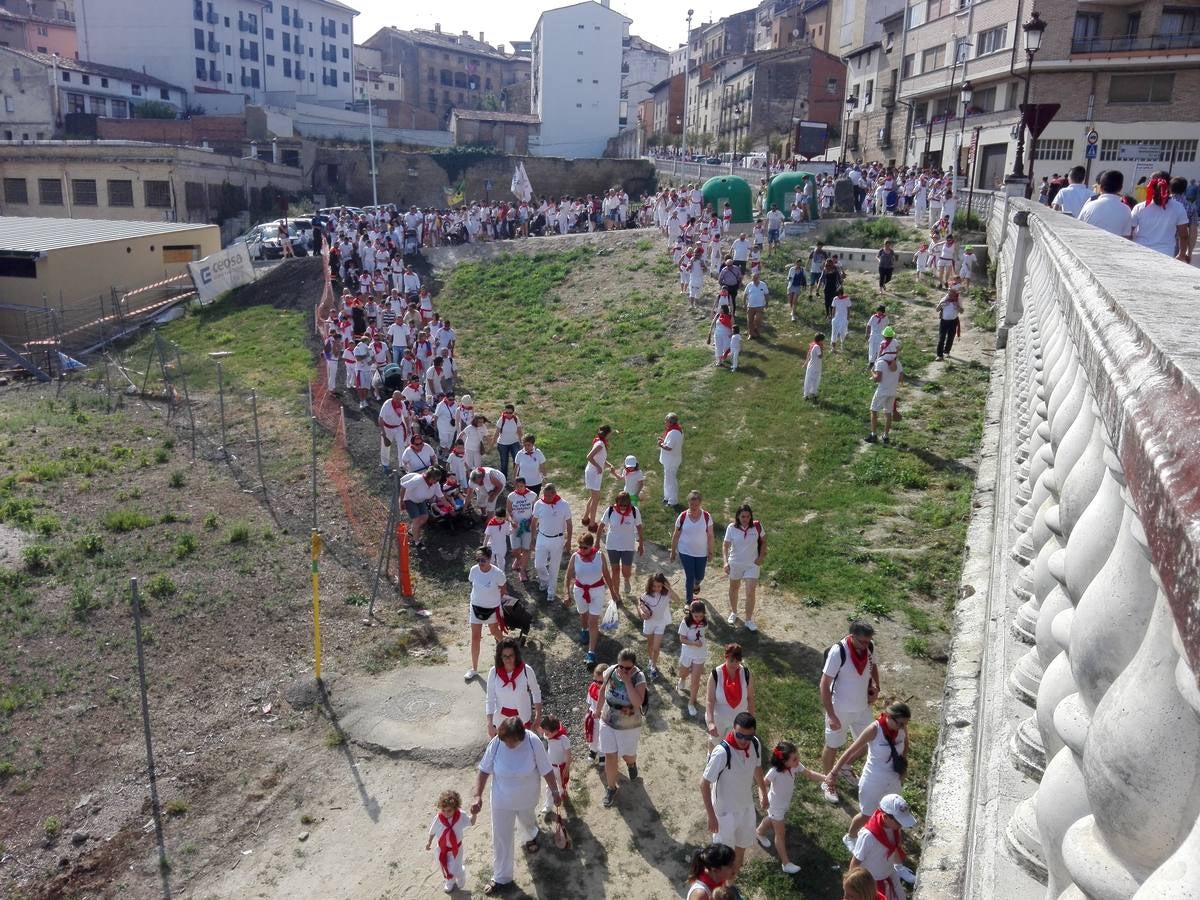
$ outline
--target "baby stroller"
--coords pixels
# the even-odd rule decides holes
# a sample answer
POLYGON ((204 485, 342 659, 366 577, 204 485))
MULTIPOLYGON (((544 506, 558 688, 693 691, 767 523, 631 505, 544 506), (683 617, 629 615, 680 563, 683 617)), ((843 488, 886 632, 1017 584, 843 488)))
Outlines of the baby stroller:
POLYGON ((539 212, 531 221, 529 227, 529 233, 534 236, 544 236, 547 224, 545 215, 539 212))
POLYGON ((457 528, 469 528, 474 524, 475 514, 467 503, 457 479, 452 475, 447 475, 442 482, 442 496, 430 503, 430 518, 432 522, 445 524, 457 528))
POLYGON ((464 223, 456 223, 447 230, 446 237, 448 242, 453 245, 460 245, 466 243, 468 239, 466 227, 464 223))
POLYGON ((406 257, 419 254, 419 245, 416 229, 408 229, 406 228, 404 232, 404 251, 403 255, 406 257))

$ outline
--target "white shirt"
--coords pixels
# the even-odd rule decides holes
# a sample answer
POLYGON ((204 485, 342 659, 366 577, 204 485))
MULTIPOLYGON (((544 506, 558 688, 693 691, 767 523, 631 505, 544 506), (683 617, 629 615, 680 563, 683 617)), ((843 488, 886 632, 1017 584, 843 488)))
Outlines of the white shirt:
POLYGON ((758 554, 758 544, 760 535, 764 533, 760 525, 756 528, 753 522, 747 529, 743 529, 736 523, 730 523, 727 527, 724 538, 724 542, 730 544, 729 561, 731 565, 742 566, 754 564, 758 554))
POLYGON ((756 283, 752 281, 746 285, 744 295, 747 308, 762 308, 766 306, 767 297, 769 292, 766 283, 760 280, 756 283))
POLYGON ((556 503, 552 505, 540 499, 534 504, 533 514, 538 520, 538 535, 559 536, 564 535, 566 527, 571 521, 571 511, 566 500, 560 498, 556 503))
POLYGON ((1102 194, 1095 199, 1087 201, 1077 215, 1079 221, 1087 223, 1121 237, 1128 237, 1132 231, 1131 211, 1116 194, 1102 194))
POLYGON ((855 712, 869 709, 868 697, 872 666, 874 659, 872 654, 861 675, 854 664, 848 637, 831 646, 825 658, 822 674, 834 679, 831 689, 834 709, 855 712), (841 663, 842 656, 839 650, 840 643, 845 651, 845 664, 841 663))
POLYGON ((605 531, 605 546, 607 550, 626 551, 635 551, 637 546, 637 528, 641 523, 641 516, 637 507, 630 506, 628 510, 623 513, 614 506, 610 506, 603 514, 601 521, 605 531))
POLYGON ((491 775, 491 799, 494 810, 532 810, 540 797, 540 780, 552 770, 545 748, 540 739, 527 731, 524 742, 511 749, 497 736, 489 743, 479 764, 479 771, 491 775))
POLYGON ((1077 184, 1072 183, 1058 191, 1052 204, 1052 208, 1058 209, 1068 215, 1075 217, 1079 214, 1085 203, 1090 199, 1092 192, 1088 187, 1081 183, 1077 184))
POLYGON ((534 706, 542 702, 542 697, 536 675, 529 665, 525 664, 520 674, 506 684, 500 679, 495 666, 490 669, 487 676, 485 700, 485 716, 493 720, 493 724, 498 726, 499 722, 505 716, 499 715, 503 709, 516 709, 518 717, 524 722, 529 722, 532 718, 534 706))
POLYGON ((512 444, 518 442, 517 432, 520 427, 520 422, 519 417, 515 416, 508 418, 502 415, 496 423, 497 437, 497 443, 504 445, 512 444))
POLYGON ((421 503, 442 495, 441 487, 436 481, 429 485, 423 473, 412 473, 400 479, 400 485, 404 492, 404 498, 406 502, 421 503))
POLYGON ((541 468, 545 463, 545 457, 541 450, 535 446, 531 454, 526 452, 524 448, 517 452, 514 458, 514 464, 516 468, 516 476, 524 479, 527 485, 540 485, 543 479, 541 468))
POLYGON ((853 301, 847 296, 839 296, 834 297, 831 303, 833 310, 835 319, 843 323, 848 321, 848 313, 853 301))
POLYGON ((790 805, 794 791, 795 781, 795 771, 780 770, 771 765, 764 778, 768 786, 768 808, 777 811, 786 810, 790 805))
POLYGON ((744 751, 736 746, 718 744, 711 752, 704 770, 703 779, 712 784, 713 806, 717 816, 753 809, 753 798, 754 774, 758 769, 760 761, 752 744, 744 751))
POLYGON ((875 313, 868 320, 869 337, 873 340, 882 340, 882 331, 889 323, 889 319, 886 314, 882 315, 875 313))
POLYGON ((666 624, 671 620, 670 593, 666 592, 659 594, 643 594, 640 601, 651 611, 651 618, 647 621, 657 624, 666 624))
POLYGON ((880 396, 892 396, 897 393, 902 367, 900 363, 896 360, 894 372, 890 367, 889 361, 881 356, 875 363, 874 369, 882 374, 877 386, 877 390, 880 396))
POLYGON ((537 500, 537 495, 533 492, 527 490, 523 495, 515 490, 509 493, 507 499, 512 511, 511 520, 515 523, 526 521, 532 517, 534 505, 537 500))
POLYGON ((732 242, 731 251, 732 260, 745 262, 749 254, 750 246, 749 242, 740 238, 732 242))
POLYGON ((767 215, 767 223, 768 229, 772 229, 777 230, 782 227, 784 219, 783 214, 777 210, 771 210, 767 215))
POLYGON ((681 461, 684 436, 682 431, 678 429, 670 429, 662 439, 662 445, 660 449, 659 460, 663 465, 672 464, 678 466, 681 461))
POLYGON ((389 326, 388 331, 391 341, 392 347, 403 347, 407 345, 409 336, 409 329, 407 325, 398 321, 389 326))
POLYGON ((1188 219, 1185 207, 1175 199, 1168 199, 1165 208, 1153 203, 1141 202, 1135 206, 1131 214, 1131 223, 1135 229, 1134 238, 1136 243, 1174 258, 1177 251, 1176 228, 1181 225, 1187 227, 1188 219))
POLYGON ((676 550, 680 553, 695 557, 707 557, 709 553, 708 548, 707 531, 711 524, 711 518, 706 511, 701 510, 700 515, 694 520, 689 516, 689 511, 685 510, 676 520, 676 527, 681 531, 676 550))
POLYGON ((867 871, 878 881, 893 877, 895 863, 900 861, 898 858, 894 859, 889 852, 875 837, 871 832, 864 828, 859 832, 853 853, 854 858, 858 860, 867 871))
POLYGON ((476 564, 470 571, 468 579, 472 586, 469 602, 473 605, 489 609, 499 607, 502 601, 501 589, 506 583, 506 574, 493 564, 486 573, 476 564))

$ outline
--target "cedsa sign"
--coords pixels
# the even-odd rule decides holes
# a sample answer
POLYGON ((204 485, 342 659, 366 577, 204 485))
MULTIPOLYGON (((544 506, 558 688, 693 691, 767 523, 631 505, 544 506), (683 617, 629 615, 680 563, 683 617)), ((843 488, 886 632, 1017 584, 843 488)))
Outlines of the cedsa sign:
POLYGON ((255 273, 245 245, 236 244, 226 249, 219 251, 197 262, 187 263, 200 303, 207 304, 230 289, 255 281, 255 273))

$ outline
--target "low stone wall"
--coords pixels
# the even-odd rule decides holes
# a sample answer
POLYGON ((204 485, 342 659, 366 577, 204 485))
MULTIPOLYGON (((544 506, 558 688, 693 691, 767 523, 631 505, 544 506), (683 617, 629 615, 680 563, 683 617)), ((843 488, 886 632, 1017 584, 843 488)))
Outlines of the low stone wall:
MULTIPOLYGON (((434 154, 408 152, 377 146, 375 150, 379 203, 394 202, 402 206, 410 205, 443 207, 447 205, 447 189, 462 180, 467 201, 513 197, 510 188, 514 168, 518 160, 523 162, 536 197, 603 193, 613 187, 623 187, 632 197, 652 191, 655 185, 654 167, 649 161, 630 159, 565 159, 550 157, 484 157, 467 165, 459 172, 452 167, 449 174, 434 154)), ((312 180, 314 192, 324 194, 330 204, 338 202, 361 206, 372 203, 369 149, 357 146, 348 148, 318 147, 312 180)))

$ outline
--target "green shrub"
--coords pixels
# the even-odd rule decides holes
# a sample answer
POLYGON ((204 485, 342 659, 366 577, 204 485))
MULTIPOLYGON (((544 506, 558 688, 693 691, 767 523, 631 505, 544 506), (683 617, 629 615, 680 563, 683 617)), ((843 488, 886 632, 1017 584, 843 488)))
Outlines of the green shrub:
POLYGON ((107 512, 102 521, 103 526, 106 530, 116 533, 125 533, 149 527, 154 524, 154 520, 149 516, 139 511, 126 508, 119 508, 107 512))
POLYGON ((11 497, 0 503, 0 520, 19 526, 26 527, 32 526, 35 516, 34 512, 36 505, 32 499, 11 497))
POLYGON ((196 551, 198 544, 196 538, 192 533, 180 533, 175 543, 173 550, 176 557, 181 559, 196 551))
POLYGON ((168 462, 170 458, 169 452, 164 448, 158 448, 155 452, 154 457, 154 461, 159 464, 164 464, 168 462))
POLYGON ((208 513, 203 520, 203 526, 205 530, 213 531, 219 527, 219 521, 218 516, 214 513, 208 513))
POLYGON ((71 595, 68 601, 68 609, 74 619, 78 621, 85 621, 90 615, 92 611, 98 607, 92 589, 85 583, 79 580, 73 587, 71 595))
POLYGON ((246 543, 250 541, 251 531, 249 525, 242 523, 236 523, 231 526, 228 538, 229 544, 242 543, 246 543))
POLYGON ((177 587, 173 580, 168 576, 164 574, 160 574, 153 577, 150 581, 147 587, 148 594, 155 599, 162 600, 174 595, 177 591, 177 587))
POLYGON ((94 533, 89 533, 82 536, 76 543, 76 547, 80 552, 89 557, 94 556, 102 552, 104 548, 102 536, 94 533))
POLYGON ((186 483, 184 472, 176 469, 171 475, 169 480, 169 484, 171 488, 179 489, 184 487, 186 483))
POLYGON ((22 587, 25 582, 25 577, 22 573, 18 571, 0 567, 0 589, 7 593, 13 593, 22 587))
POLYGON ((46 545, 34 544, 23 549, 22 556, 26 570, 32 573, 41 573, 50 569, 51 548, 46 545))

